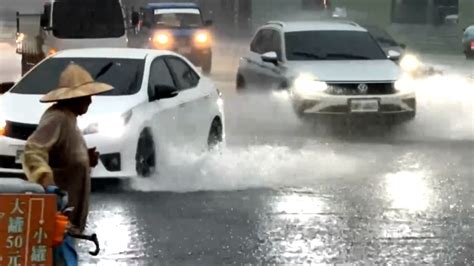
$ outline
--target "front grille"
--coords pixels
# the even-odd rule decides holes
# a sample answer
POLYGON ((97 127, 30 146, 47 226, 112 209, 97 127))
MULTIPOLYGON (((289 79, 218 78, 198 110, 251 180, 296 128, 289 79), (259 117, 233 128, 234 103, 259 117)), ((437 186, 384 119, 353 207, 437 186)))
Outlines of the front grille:
POLYGON ((25 140, 27 140, 30 135, 36 130, 37 126, 38 125, 20 123, 16 122, 7 121, 6 123, 5 132, 5 136, 16 139, 25 140))
POLYGON ((22 169, 22 168, 21 164, 17 164, 15 161, 15 157, 11 156, 6 156, 0 155, 0 168, 13 169, 22 169))
POLYGON ((347 84, 341 83, 328 83, 329 87, 327 92, 332 95, 381 95, 394 94, 395 92, 394 83, 351 83, 347 84))
POLYGON ((175 46, 177 47, 190 46, 191 44, 191 39, 188 37, 175 37, 175 46))

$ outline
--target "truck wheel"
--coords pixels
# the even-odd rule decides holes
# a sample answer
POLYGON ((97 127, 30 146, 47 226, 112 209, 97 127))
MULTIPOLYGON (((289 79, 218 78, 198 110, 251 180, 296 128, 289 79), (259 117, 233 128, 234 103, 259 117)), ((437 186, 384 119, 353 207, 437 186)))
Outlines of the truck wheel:
POLYGON ((212 67, 212 55, 210 55, 205 58, 204 59, 202 63, 202 70, 204 74, 210 74, 212 67))

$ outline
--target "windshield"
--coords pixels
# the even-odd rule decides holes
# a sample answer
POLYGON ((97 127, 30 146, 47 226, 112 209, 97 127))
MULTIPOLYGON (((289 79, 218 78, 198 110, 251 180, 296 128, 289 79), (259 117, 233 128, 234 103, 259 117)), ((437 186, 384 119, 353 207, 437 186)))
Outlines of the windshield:
POLYGON ((103 38, 115 38, 123 36, 125 33, 123 15, 119 1, 109 0, 93 2, 89 1, 80 2, 64 1, 54 3, 53 12, 53 34, 59 38, 81 38, 88 38, 92 39, 103 38))
POLYGON ((291 61, 294 60, 349 60, 347 59, 361 60, 386 59, 386 56, 377 43, 367 32, 351 31, 302 31, 300 32, 291 32, 285 33, 285 40, 287 59, 291 61))
POLYGON ((11 91, 13 93, 43 95, 58 87, 58 81, 61 73, 71 62, 79 65, 86 69, 92 76, 95 80, 109 84, 114 87, 114 89, 102 95, 130 95, 138 92, 141 84, 144 66, 144 60, 140 59, 121 59, 99 58, 51 58, 42 63, 20 81, 11 91))
POLYGON ((372 26, 365 26, 365 27, 369 32, 376 40, 380 45, 385 47, 392 46, 397 46, 399 45, 387 32, 380 28, 372 26))
POLYGON ((155 27, 178 28, 193 28, 202 26, 202 19, 200 13, 198 9, 186 9, 171 11, 165 9, 161 10, 162 9, 156 9, 154 16, 154 21, 155 27))

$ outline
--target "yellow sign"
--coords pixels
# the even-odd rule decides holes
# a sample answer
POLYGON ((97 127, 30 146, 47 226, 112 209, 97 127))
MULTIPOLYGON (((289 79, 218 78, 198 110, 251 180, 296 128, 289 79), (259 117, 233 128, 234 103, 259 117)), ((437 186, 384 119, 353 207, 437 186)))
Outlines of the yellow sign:
POLYGON ((52 250, 52 241, 54 236, 56 207, 56 195, 28 194, 0 194, 0 266, 18 266, 16 265, 46 266, 53 265, 52 250))

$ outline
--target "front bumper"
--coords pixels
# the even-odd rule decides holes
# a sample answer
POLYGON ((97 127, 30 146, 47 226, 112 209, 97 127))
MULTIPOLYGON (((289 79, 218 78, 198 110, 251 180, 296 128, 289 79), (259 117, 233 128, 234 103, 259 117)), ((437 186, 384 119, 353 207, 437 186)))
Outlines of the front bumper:
POLYGON ((325 117, 368 117, 366 118, 372 117, 377 118, 390 117, 403 119, 404 118, 408 120, 414 117, 416 113, 416 99, 414 93, 399 93, 383 95, 332 95, 324 93, 321 93, 313 97, 303 97, 296 95, 292 95, 293 108, 298 115, 309 115, 325 117), (356 100, 372 100, 378 102, 378 109, 365 112, 363 111, 354 112, 351 108, 351 101, 356 100))
MULTIPOLYGON (((91 177, 95 179, 108 178, 119 178, 121 179, 136 176, 136 172, 134 166, 134 158, 128 158, 132 155, 136 154, 129 151, 134 148, 127 146, 124 137, 120 138, 109 138, 98 135, 91 135, 85 137, 88 147, 96 147, 100 155, 99 165, 92 169, 91 177)), ((5 176, 20 176, 24 175, 21 164, 16 159, 18 150, 24 150, 25 141, 1 136, 0 139, 0 175, 5 176)))

